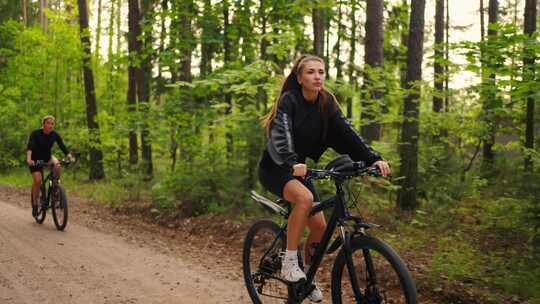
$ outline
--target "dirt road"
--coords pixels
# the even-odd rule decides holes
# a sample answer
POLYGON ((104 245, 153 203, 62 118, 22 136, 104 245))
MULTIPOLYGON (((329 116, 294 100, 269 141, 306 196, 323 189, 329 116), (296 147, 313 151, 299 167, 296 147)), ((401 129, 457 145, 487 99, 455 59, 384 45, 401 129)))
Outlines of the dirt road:
POLYGON ((240 277, 235 277, 215 271, 203 262, 205 257, 181 256, 176 250, 160 251, 154 246, 146 246, 144 239, 131 242, 118 234, 95 230, 77 222, 76 213, 70 221, 65 232, 56 232, 49 213, 44 225, 37 225, 31 217, 29 208, 23 208, 3 197, 4 201, 0 201, 0 303, 5 304, 62 303, 178 303, 186 304, 195 303, 249 303, 240 277))

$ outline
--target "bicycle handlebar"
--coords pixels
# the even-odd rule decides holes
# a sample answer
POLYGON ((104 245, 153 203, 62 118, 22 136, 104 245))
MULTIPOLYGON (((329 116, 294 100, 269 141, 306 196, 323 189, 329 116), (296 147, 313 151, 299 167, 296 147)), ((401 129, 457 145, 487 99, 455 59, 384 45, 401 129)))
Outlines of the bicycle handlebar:
MULTIPOLYGON (((46 166, 47 164, 47 162, 43 160, 36 160, 34 166, 38 168, 42 168, 46 166)), ((70 161, 72 160, 66 159, 60 159, 59 161, 62 166, 67 166, 74 162, 70 161)))
POLYGON ((363 162, 354 162, 354 172, 352 172, 345 174, 335 171, 331 170, 315 169, 308 169, 307 173, 306 178, 310 179, 314 179, 319 180, 317 179, 336 178, 351 178, 355 176, 365 176, 365 175, 369 176, 378 177, 383 176, 379 168, 374 166, 368 166, 363 162))

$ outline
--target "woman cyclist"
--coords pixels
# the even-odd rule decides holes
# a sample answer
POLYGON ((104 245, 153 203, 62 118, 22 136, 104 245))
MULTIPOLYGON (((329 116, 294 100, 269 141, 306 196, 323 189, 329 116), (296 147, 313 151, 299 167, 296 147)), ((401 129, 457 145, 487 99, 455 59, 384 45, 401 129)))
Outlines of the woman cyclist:
MULTIPOLYGON (((310 231, 304 250, 305 263, 308 268, 313 250, 321 240, 326 224, 323 214, 321 213, 308 217, 313 201, 318 199, 313 184, 304 179, 307 172, 305 161, 307 156, 317 162, 326 149, 330 147, 340 154, 348 154, 354 161, 363 161, 380 169, 384 177, 390 174, 389 165, 373 150, 363 140, 344 117, 339 109, 335 96, 324 88, 325 73, 325 63, 319 56, 305 55, 298 59, 284 82, 280 94, 271 111, 265 118, 264 123, 268 138, 267 144, 259 164, 259 177, 262 185, 269 191, 294 205, 288 221, 287 240, 287 249, 283 256, 281 273, 284 279, 290 282, 296 282, 306 278, 305 273, 300 269, 296 251, 306 223, 310 231)), ((311 301, 318 302, 322 301, 322 292, 317 286, 308 297, 311 301)))

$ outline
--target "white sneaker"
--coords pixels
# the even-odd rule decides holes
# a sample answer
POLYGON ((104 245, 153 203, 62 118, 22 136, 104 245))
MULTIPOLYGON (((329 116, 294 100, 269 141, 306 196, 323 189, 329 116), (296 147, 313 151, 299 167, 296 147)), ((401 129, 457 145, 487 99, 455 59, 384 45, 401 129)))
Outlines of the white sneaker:
POLYGON ((300 268, 298 264, 298 258, 296 255, 292 256, 288 256, 284 251, 281 255, 282 257, 282 261, 281 274, 284 280, 291 282, 297 282, 303 279, 306 280, 306 275, 300 268))
MULTIPOLYGON (((314 286, 315 284, 315 289, 308 295, 308 299, 313 302, 315 302, 317 303, 322 301, 323 299, 322 291, 321 290, 317 285, 315 281, 313 281, 314 286)), ((306 272, 308 272, 310 267, 310 265, 308 264, 306 264, 306 272)))
POLYGON ((317 302, 317 303, 322 301, 323 299, 322 291, 320 290, 318 286, 314 283, 315 285, 315 289, 308 295, 308 299, 313 302, 317 302))

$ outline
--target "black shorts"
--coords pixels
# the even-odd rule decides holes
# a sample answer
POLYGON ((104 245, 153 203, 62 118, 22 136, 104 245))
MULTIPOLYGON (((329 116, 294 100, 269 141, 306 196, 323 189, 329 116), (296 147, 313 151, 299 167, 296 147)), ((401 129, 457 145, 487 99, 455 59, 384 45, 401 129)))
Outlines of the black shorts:
POLYGON ((319 197, 315 188, 311 180, 307 181, 301 178, 293 176, 291 171, 285 169, 275 164, 266 150, 264 150, 262 157, 259 163, 258 173, 259 175, 259 179, 263 187, 278 197, 283 198, 283 191, 286 184, 292 179, 296 179, 303 183, 313 194, 314 201, 320 201, 319 197))

